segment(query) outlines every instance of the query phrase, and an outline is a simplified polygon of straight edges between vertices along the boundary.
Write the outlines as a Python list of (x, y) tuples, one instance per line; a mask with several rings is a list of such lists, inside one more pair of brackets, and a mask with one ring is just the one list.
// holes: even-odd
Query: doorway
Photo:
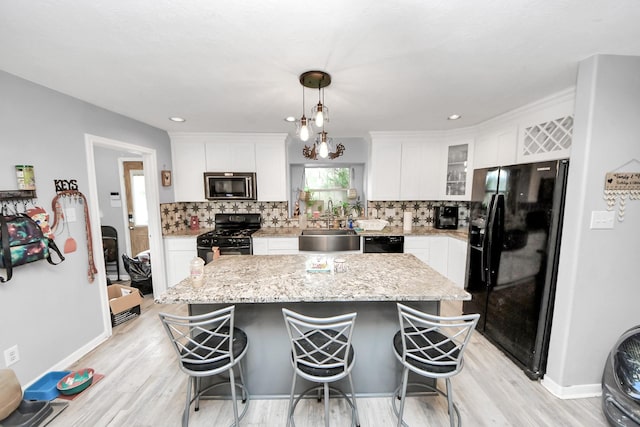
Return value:
[(123, 206), (126, 217), (126, 224), (128, 231), (131, 257), (135, 257), (142, 252), (149, 250), (148, 227), (148, 212), (146, 194), (146, 189), (144, 167), (142, 161), (129, 161), (125, 160), (121, 162), (122, 177), (126, 202)]
[[(141, 157), (144, 171), (145, 199), (147, 207), (159, 207), (159, 171), (157, 165), (157, 157), (155, 149), (92, 135), (85, 133), (85, 142), (88, 178), (88, 192), (90, 217), (97, 219), (101, 218), (96, 170), (96, 160), (93, 148), (100, 147)], [(166, 291), (166, 278), (163, 267), (163, 250), (160, 215), (159, 209), (148, 209), (148, 225), (147, 232), (148, 244), (152, 260), (153, 290), (154, 296)], [(95, 263), (98, 270), (98, 286), (106, 286), (106, 271), (104, 263), (104, 254), (99, 250), (94, 250)], [(112, 332), (107, 292), (101, 292), (104, 330), (108, 337)], [(91, 224), (91, 236), (93, 248), (102, 248), (100, 221), (94, 220)]]

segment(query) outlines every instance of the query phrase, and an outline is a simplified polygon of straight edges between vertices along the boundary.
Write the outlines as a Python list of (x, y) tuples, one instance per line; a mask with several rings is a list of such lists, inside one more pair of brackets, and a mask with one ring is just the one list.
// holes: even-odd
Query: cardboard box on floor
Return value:
[[(139, 305), (142, 303), (142, 298), (137, 288), (116, 284), (107, 286), (110, 309), (112, 314), (117, 314)], [(123, 295), (122, 289), (128, 290), (130, 293), (126, 295)]]

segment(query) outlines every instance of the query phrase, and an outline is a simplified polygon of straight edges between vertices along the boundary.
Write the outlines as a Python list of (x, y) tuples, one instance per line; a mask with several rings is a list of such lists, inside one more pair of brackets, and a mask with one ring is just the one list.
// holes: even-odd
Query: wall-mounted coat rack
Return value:
[(10, 213), (17, 214), (15, 213), (25, 212), (28, 208), (28, 204), (35, 204), (36, 194), (35, 190), (4, 190), (0, 192), (0, 214), (7, 215)]

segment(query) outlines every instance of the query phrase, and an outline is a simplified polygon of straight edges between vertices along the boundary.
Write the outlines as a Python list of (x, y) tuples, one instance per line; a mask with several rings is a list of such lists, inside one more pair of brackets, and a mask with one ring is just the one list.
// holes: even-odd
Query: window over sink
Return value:
[(292, 192), (295, 200), (291, 203), (293, 215), (294, 214), (296, 202), (301, 213), (311, 214), (314, 212), (325, 213), (331, 200), (335, 213), (341, 215), (349, 215), (356, 204), (363, 206), (363, 181), (364, 165), (356, 164), (342, 164), (335, 166), (323, 165), (319, 166), (299, 165), (291, 165), (291, 176), (299, 179), (292, 178)]

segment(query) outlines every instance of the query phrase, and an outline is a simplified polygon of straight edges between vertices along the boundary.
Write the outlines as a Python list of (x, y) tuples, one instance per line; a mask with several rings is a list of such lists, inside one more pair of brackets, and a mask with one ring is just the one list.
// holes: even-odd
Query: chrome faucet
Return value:
[(333, 219), (333, 203), (331, 199), (328, 200), (327, 208), (328, 212), (327, 223), (327, 228), (331, 228), (332, 227)]

